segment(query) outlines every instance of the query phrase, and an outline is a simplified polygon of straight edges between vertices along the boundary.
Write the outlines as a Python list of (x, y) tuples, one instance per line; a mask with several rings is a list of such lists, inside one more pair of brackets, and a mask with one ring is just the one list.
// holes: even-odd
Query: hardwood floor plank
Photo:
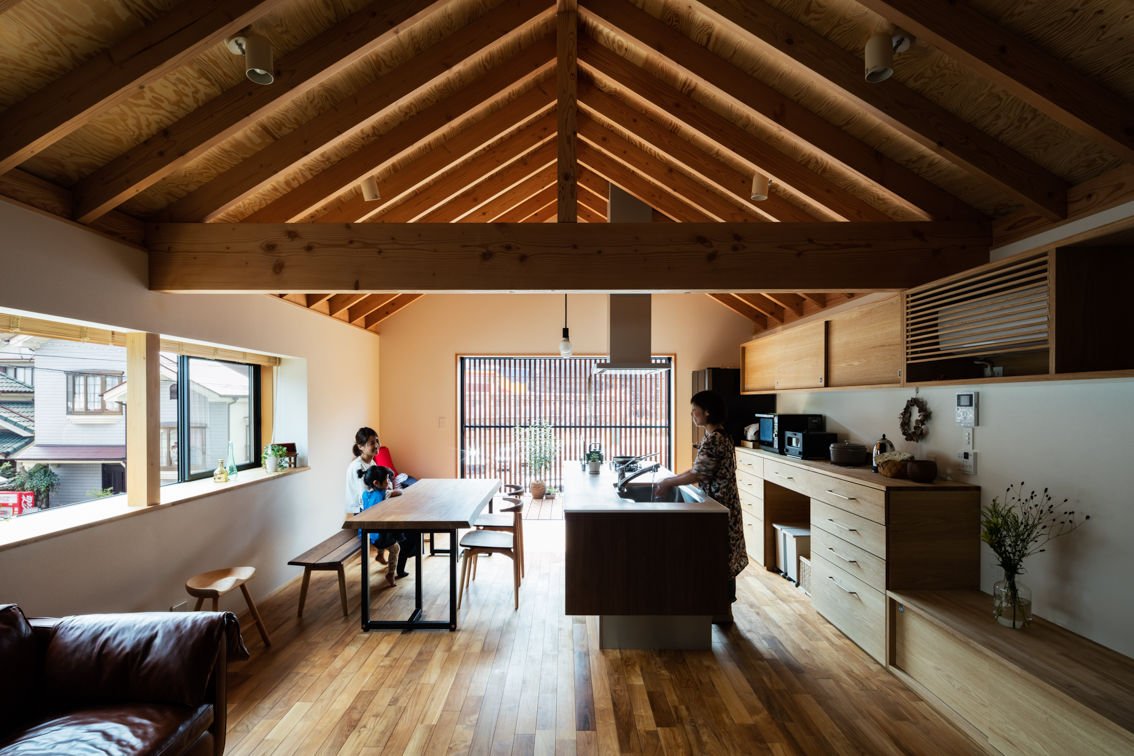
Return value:
[[(359, 623), (360, 563), (347, 570), (350, 616), (343, 619), (334, 580), (313, 582), (303, 618), (295, 617), (299, 580), (258, 601), (274, 645), (265, 649), (246, 618), (241, 617), (253, 658), (230, 665), (228, 754), (337, 754), (341, 753), (514, 754), (594, 753), (599, 754), (971, 754), (981, 749), (815, 612), (808, 597), (763, 568), (750, 568), (740, 575), (734, 627), (713, 629), (711, 651), (600, 650), (597, 618), (564, 616), (562, 520), (527, 519), (528, 563), (517, 612), (513, 607), (510, 563), (505, 559), (483, 559), (461, 611), (458, 632), (360, 632)], [(448, 610), (448, 560), (441, 555), (423, 560), (425, 614), (444, 617)], [(412, 608), (414, 577), (389, 590), (376, 585), (372, 593), (373, 616), (401, 616)]]

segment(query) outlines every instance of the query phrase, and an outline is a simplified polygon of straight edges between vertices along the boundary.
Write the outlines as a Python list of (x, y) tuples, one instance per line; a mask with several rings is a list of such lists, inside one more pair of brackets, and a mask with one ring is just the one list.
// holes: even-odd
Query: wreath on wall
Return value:
[[(918, 397), (913, 397), (908, 400), (899, 416), (900, 429), (905, 440), (909, 441), (918, 442), (924, 438), (927, 434), (926, 424), (932, 415), (925, 400)], [(916, 420), (912, 417), (914, 409), (918, 410)]]

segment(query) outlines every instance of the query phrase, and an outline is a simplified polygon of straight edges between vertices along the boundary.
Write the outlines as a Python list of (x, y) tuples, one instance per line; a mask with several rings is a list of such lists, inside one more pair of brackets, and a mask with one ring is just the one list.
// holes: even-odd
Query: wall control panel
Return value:
[(972, 428), (978, 425), (978, 394), (975, 390), (966, 392), (959, 392), (956, 394), (955, 409), (955, 421), (958, 425), (963, 427)]

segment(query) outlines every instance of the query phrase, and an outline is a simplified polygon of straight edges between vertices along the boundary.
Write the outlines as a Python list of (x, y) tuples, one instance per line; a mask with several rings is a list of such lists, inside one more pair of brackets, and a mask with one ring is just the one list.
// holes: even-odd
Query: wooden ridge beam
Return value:
[(282, 4), (281, 0), (201, 0), (197, 2), (182, 2), (152, 22), (84, 61), (76, 68), (5, 110), (0, 118), (0, 174), (6, 173), (93, 120), (99, 114), (124, 101), (154, 81), (197, 57), (207, 49), (250, 24), (276, 6)]
[(776, 193), (770, 194), (766, 200), (756, 203), (751, 200), (751, 174), (742, 174), (722, 161), (681, 137), (655, 120), (652, 113), (633, 110), (626, 101), (598, 88), (587, 77), (581, 87), (584, 106), (648, 143), (667, 158), (667, 164), (687, 167), (715, 185), (721, 193), (726, 193), (739, 199), (741, 206), (750, 207), (753, 214), (775, 220), (801, 222), (821, 220), (805, 210), (792, 204)]
[(904, 29), (1074, 132), (1090, 140), (1127, 163), (1134, 163), (1134, 102), (1126, 101), (1087, 75), (1076, 71), (1064, 61), (1021, 36), (1001, 27), (964, 2), (926, 2), (922, 0), (857, 0), (860, 4)]
[[(518, 125), (509, 119), (491, 119), (496, 136), (470, 153), (455, 152), (450, 143), (445, 143), (443, 151), (432, 152), (398, 171), (415, 183), (413, 190), (384, 205), (368, 217), (368, 221), (400, 223), (414, 221), (438, 206), (455, 198), (467, 187), (477, 184), (478, 179), (523, 156), (542, 145), (550, 147), (555, 125), (554, 115), (548, 107), (541, 115)], [(475, 190), (465, 196), (464, 208), (471, 210), (477, 203), (467, 204), (475, 198)], [(512, 173), (525, 168), (522, 162), (513, 167)], [(550, 157), (546, 152), (538, 157)], [(523, 176), (535, 169), (529, 168)], [(423, 182), (419, 177), (427, 177)]]
[(287, 55), (276, 63), (276, 78), (271, 86), (262, 86), (245, 80), (147, 139), (82, 180), (75, 187), (76, 219), (86, 224), (140, 193), (213, 147), (318, 86), (398, 36), (446, 3), (439, 0), (424, 8), (414, 0), (378, 1), (363, 8)]
[(543, 226), (516, 224), (152, 224), (147, 227), (147, 245), (150, 250), (150, 289), (157, 291), (277, 292), (436, 291), (646, 291), (875, 291), (904, 289), (987, 262), (990, 234), (986, 225), (969, 222), (895, 222), (887, 223), (804, 223), (554, 224)]
[(705, 107), (689, 96), (652, 76), (645, 70), (588, 37), (581, 44), (583, 65), (655, 107), (660, 108), (673, 118), (737, 155), (774, 180), (787, 186), (843, 219), (861, 221), (890, 220), (889, 216), (786, 155), (763, 144), (750, 133)]
[(830, 83), (843, 95), (906, 136), (984, 180), (992, 183), (1029, 207), (1038, 210), (1052, 221), (1066, 215), (1066, 182), (935, 103), (895, 81), (879, 86), (866, 82), (863, 76), (861, 55), (855, 55), (765, 3), (750, 3), (743, 0), (698, 0), (704, 5), (770, 48), (776, 50)]
[[(466, 64), (487, 48), (494, 47), (506, 38), (521, 34), (547, 16), (544, 0), (520, 0), (479, 17), (342, 100), (334, 107), (275, 140), (253, 155), (214, 177), (162, 211), (156, 219), (182, 221), (211, 221), (272, 183), (278, 174), (290, 171), (315, 155), (334, 147), (375, 124), (404, 96), (448, 77), (456, 66)], [(549, 35), (546, 44), (527, 46), (524, 50), (502, 62), (518, 71), (531, 70), (551, 58)], [(417, 114), (418, 128), (432, 131), (448, 123), (455, 113), (475, 107), (480, 101), (457, 93), (445, 108), (448, 118), (434, 120), (429, 126), (421, 125), (426, 119)], [(502, 84), (489, 85), (498, 91)], [(429, 108), (436, 113), (443, 108)], [(468, 88), (477, 86), (469, 81)]]
[(602, 149), (584, 136), (580, 141), (579, 150), (580, 162), (646, 204), (681, 222), (706, 222), (718, 219), (695, 206), (664, 184), (640, 171), (638, 166), (628, 163)]
[[(502, 132), (549, 108), (553, 102), (549, 63), (528, 74), (500, 68), (499, 77), (493, 76), (460, 92), (461, 101), (476, 95), (479, 106), (470, 113), (452, 109), (450, 100), (441, 101), (415, 117), (408, 119), (385, 135), (312, 177), (306, 185), (284, 195), (245, 219), (249, 222), (273, 222), (281, 218), (301, 218), (312, 213), (322, 222), (356, 222), (374, 217), (402, 196), (416, 190), (437, 173), (500, 137)], [(375, 171), (379, 166), (378, 179), (384, 197), (377, 203), (365, 202), (356, 186), (361, 177)], [(430, 150), (413, 161), (413, 170), (405, 170), (390, 161), (431, 133)], [(504, 102), (507, 84), (501, 85), (499, 79), (510, 79), (523, 89), (517, 96)], [(448, 138), (439, 138), (442, 132), (447, 133), (455, 116), (459, 129)], [(328, 199), (349, 191), (336, 205), (328, 205)], [(435, 130), (427, 131), (421, 127), (436, 124)]]
[(576, 174), (577, 170), (576, 139), (578, 60), (578, 0), (557, 0), (557, 130), (558, 142), (557, 165), (558, 203), (557, 221), (565, 223), (575, 222), (577, 218), (576, 208), (577, 202)]
[(587, 0), (586, 17), (633, 38), (666, 60), (667, 65), (681, 67), (738, 101), (763, 125), (796, 141), (806, 142), (829, 159), (925, 219), (984, 220), (980, 212), (801, 105), (730, 63), (648, 13), (622, 0)]

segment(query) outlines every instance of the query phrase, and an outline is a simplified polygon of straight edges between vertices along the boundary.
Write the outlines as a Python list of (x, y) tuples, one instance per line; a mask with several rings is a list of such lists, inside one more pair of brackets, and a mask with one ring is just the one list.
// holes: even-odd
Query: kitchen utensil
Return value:
[(830, 461), (835, 464), (846, 466), (857, 466), (865, 464), (867, 455), (865, 445), (855, 443), (845, 440), (840, 442), (834, 443), (829, 446)]

